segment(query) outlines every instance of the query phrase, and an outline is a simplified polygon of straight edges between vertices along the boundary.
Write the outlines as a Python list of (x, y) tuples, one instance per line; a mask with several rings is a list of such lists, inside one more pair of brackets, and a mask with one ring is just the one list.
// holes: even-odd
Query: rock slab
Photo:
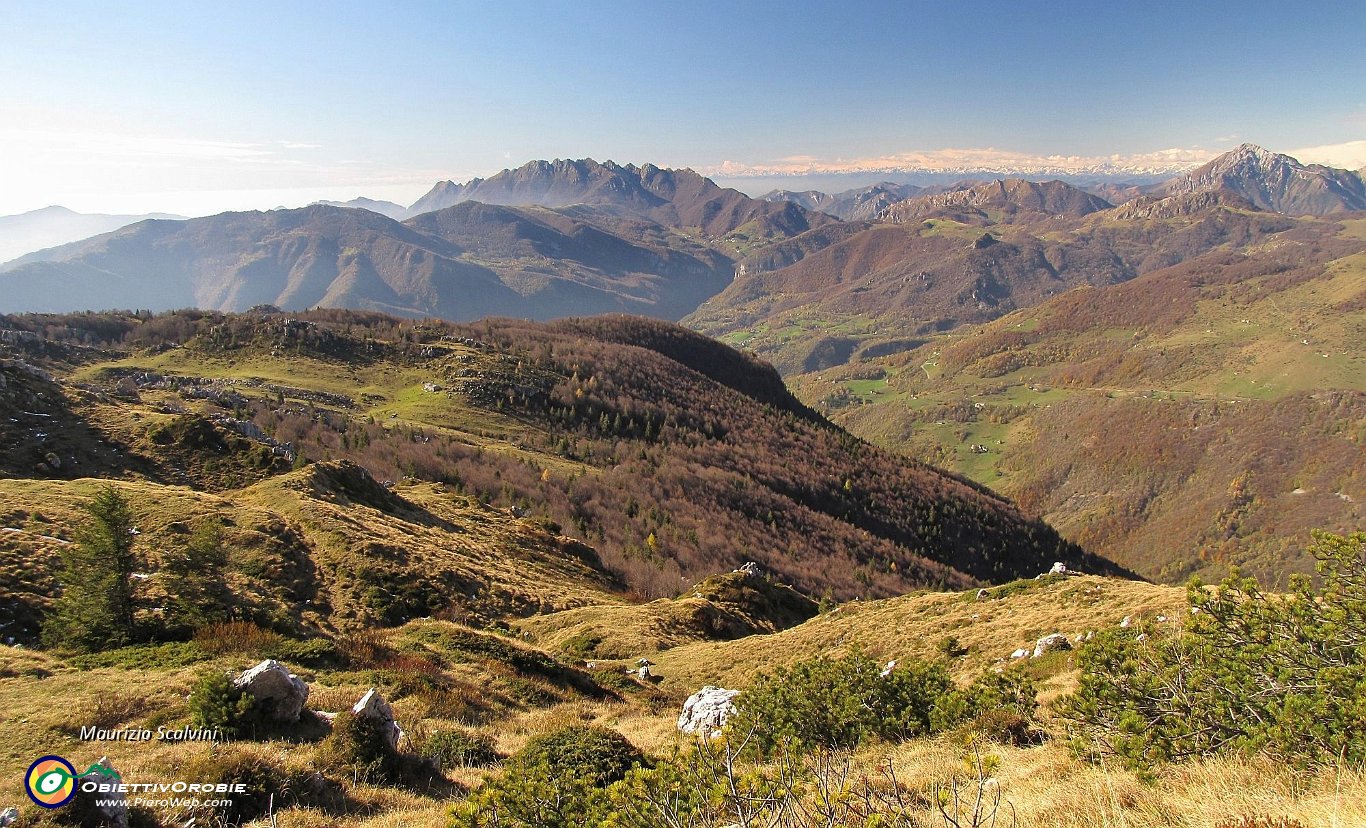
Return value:
[(289, 672), (282, 663), (268, 658), (234, 679), (234, 686), (250, 694), (265, 705), (274, 719), (284, 722), (297, 722), (309, 695), (309, 689), (307, 684)]
[(707, 685), (686, 700), (676, 726), (681, 732), (711, 737), (715, 737), (737, 711), (732, 701), (741, 691)]
[(396, 720), (391, 706), (374, 688), (370, 688), (352, 708), (352, 713), (359, 718), (368, 718), (378, 723), (389, 747), (396, 750), (402, 732)]

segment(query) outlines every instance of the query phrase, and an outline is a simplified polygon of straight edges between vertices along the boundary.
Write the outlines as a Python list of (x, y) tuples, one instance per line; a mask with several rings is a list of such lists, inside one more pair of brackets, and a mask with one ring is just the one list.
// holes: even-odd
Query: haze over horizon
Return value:
[(733, 185), (747, 176), (871, 174), (884, 169), (1012, 169), (1195, 165), (1246, 140), (1313, 162), (1356, 169), (1366, 164), (1366, 59), (1359, 48), (1366, 12), (1359, 3), (1323, 3), (1290, 18), (1279, 3), (1244, 3), (1235, 14), (1211, 4), (1116, 9), (1069, 2), (1040, 9), (1005, 3), (923, 8), (888, 2), (807, 5), (698, 3), (685, 9), (592, 2), (573, 5), (410, 2), (389, 10), (358, 2), (281, 8), (257, 1), (216, 8), (132, 2), (113, 15), (89, 1), (52, 6), (21, 1), (0, 6), (0, 75), (9, 81), (0, 105), (0, 216), (58, 204), (84, 212), (205, 214), (366, 196), (409, 204), (439, 180), (468, 180), (536, 159), (581, 158), (692, 168)]

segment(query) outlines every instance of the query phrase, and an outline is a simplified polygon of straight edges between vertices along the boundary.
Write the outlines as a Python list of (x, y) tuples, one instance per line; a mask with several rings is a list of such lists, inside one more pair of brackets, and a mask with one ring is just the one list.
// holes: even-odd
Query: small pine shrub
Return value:
[(72, 666), (83, 670), (113, 667), (139, 671), (183, 668), (209, 659), (208, 654), (193, 642), (171, 642), (160, 644), (142, 644), (78, 655), (67, 659)]
[(254, 698), (250, 694), (235, 687), (229, 677), (221, 672), (214, 671), (203, 674), (192, 688), (189, 704), (193, 724), (198, 727), (215, 728), (226, 738), (242, 737), (253, 733), (261, 723), (262, 717)]
[(1288, 595), (1263, 594), (1255, 581), (1235, 573), (1212, 592), (1193, 580), (1188, 591), (1191, 610), (1179, 635), (1140, 641), (1133, 630), (1107, 630), (1082, 649), (1078, 659), (1082, 672), (1078, 690), (1061, 705), (1061, 713), (1074, 723), (1077, 751), (1089, 757), (1114, 756), (1143, 772), (1158, 762), (1230, 752), (1263, 752), (1297, 765), (1366, 762), (1366, 596), (1366, 531), (1344, 537), (1317, 532), (1312, 549), (1323, 584), (1319, 589), (1303, 576), (1293, 580)]
[(449, 729), (435, 731), (423, 740), (418, 749), (419, 754), (435, 763), (444, 770), (457, 767), (484, 767), (497, 763), (501, 757), (492, 738), (484, 734), (462, 730)]
[(936, 646), (937, 651), (943, 658), (952, 659), (958, 658), (967, 654), (967, 649), (961, 645), (959, 639), (955, 636), (950, 635), (945, 637), (938, 642)]
[(807, 747), (854, 748), (870, 739), (901, 740), (939, 730), (957, 721), (962, 704), (958, 701), (954, 684), (943, 664), (907, 661), (883, 677), (881, 664), (858, 652), (837, 660), (820, 656), (762, 676), (738, 698), (734, 729), (763, 754), (794, 740)]
[(1000, 673), (988, 672), (979, 677), (964, 693), (969, 714), (974, 716), (995, 710), (1006, 710), (1026, 719), (1032, 718), (1037, 710), (1037, 684), (1032, 676), (1020, 668), (1004, 670)]
[(324, 741), (320, 748), (323, 765), (348, 773), (375, 784), (385, 784), (399, 781), (403, 775), (403, 769), (398, 752), (390, 746), (380, 722), (368, 716), (357, 716), (349, 711), (343, 711), (334, 719), (332, 732)]
[(560, 651), (568, 656), (580, 659), (589, 659), (596, 656), (598, 647), (602, 642), (602, 636), (586, 632), (579, 632), (563, 641), (559, 647)]
[(502, 774), (487, 781), (467, 799), (451, 810), (451, 825), (457, 828), (494, 828), (498, 826), (535, 826), (539, 828), (576, 828), (580, 826), (600, 824), (603, 819), (607, 787), (624, 778), (631, 769), (645, 764), (645, 756), (619, 733), (602, 727), (578, 725), (563, 728), (533, 739), (508, 761)]
[(600, 687), (607, 691), (620, 695), (624, 693), (637, 693), (646, 688), (641, 683), (633, 679), (626, 673), (618, 669), (601, 669), (592, 671), (589, 674), (594, 682)]
[(624, 777), (626, 773), (633, 765), (642, 763), (645, 757), (626, 737), (613, 730), (599, 726), (575, 725), (562, 728), (531, 740), (510, 760), (509, 767), (527, 769), (537, 767), (546, 767), (589, 780), (595, 787), (602, 787)]
[(310, 667), (335, 667), (340, 665), (343, 659), (335, 644), (326, 638), (284, 639), (276, 649), (275, 658)]

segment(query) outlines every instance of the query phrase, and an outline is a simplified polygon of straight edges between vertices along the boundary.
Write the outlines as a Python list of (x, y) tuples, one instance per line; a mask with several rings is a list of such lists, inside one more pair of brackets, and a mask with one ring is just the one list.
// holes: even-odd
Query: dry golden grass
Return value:
[[(111, 481), (131, 504), (140, 533), (136, 551), (154, 561), (163, 552), (185, 544), (187, 527), (210, 517), (225, 525), (224, 540), (233, 551), (228, 578), (244, 593), (273, 597), (274, 612), (291, 615), (304, 624), (330, 631), (391, 623), (413, 607), (423, 616), (434, 610), (420, 601), (395, 602), (397, 618), (381, 618), (385, 591), (418, 584), (452, 616), (517, 614), (620, 602), (605, 575), (559, 549), (559, 541), (533, 524), (429, 485), (404, 487), (402, 510), (392, 514), (311, 485), (314, 466), (238, 491), (215, 495), (142, 481)], [(0, 479), (0, 526), (17, 531), (0, 532), (0, 595), (13, 594), (23, 603), (43, 603), (54, 586), (60, 545), (86, 517), (81, 507), (108, 481), (92, 479), (69, 481)], [(282, 579), (301, 576), (313, 580), (302, 589), (319, 589), (323, 600), (304, 604), (284, 599)], [(302, 571), (294, 557), (308, 556)], [(35, 512), (43, 516), (41, 525), (30, 521)], [(393, 584), (373, 583), (382, 576)]]
[[(649, 754), (668, 755), (682, 740), (674, 725), (681, 697), (707, 682), (743, 686), (756, 672), (812, 655), (861, 647), (880, 658), (931, 657), (941, 637), (952, 634), (970, 651), (954, 668), (965, 679), (1050, 631), (1072, 634), (1117, 624), (1124, 615), (1178, 619), (1185, 602), (1181, 589), (1079, 576), (1013, 585), (1007, 597), (976, 601), (974, 592), (912, 595), (878, 602), (854, 603), (782, 633), (724, 642), (689, 643), (652, 655), (666, 679), (662, 691), (642, 688), (619, 699), (584, 699), (542, 704), (498, 704), (476, 722), (440, 714), (420, 686), (424, 676), (483, 688), (492, 698), (510, 675), (466, 638), (479, 633), (447, 622), (415, 621), (394, 630), (373, 630), (344, 644), (345, 652), (375, 654), (377, 669), (295, 670), (311, 681), (311, 709), (344, 710), (373, 684), (389, 695), (408, 736), (402, 747), (413, 750), (431, 731), (471, 726), (493, 738), (500, 753), (510, 756), (534, 737), (570, 724), (592, 723), (616, 729)], [(1094, 766), (1071, 756), (1061, 738), (1040, 747), (989, 747), (1003, 761), (995, 777), (1021, 828), (1211, 828), (1223, 821), (1248, 815), (1291, 817), (1312, 828), (1366, 826), (1366, 777), (1360, 770), (1300, 775), (1267, 759), (1220, 758), (1158, 768), (1149, 782), (1117, 766)], [(75, 738), (72, 722), (124, 726), (187, 723), (186, 693), (201, 670), (244, 668), (251, 659), (245, 654), (227, 655), (184, 669), (73, 668), (60, 657), (24, 649), (0, 647), (0, 773), (15, 779), (38, 754), (58, 753), (81, 765), (106, 754), (129, 781), (164, 781), (183, 769), (228, 753), (261, 757), (290, 770), (317, 769), (323, 761), (320, 743), (243, 742), (217, 747), (194, 743), (84, 743)], [(333, 775), (346, 792), (346, 813), (328, 813), (316, 807), (288, 807), (276, 813), (276, 826), (389, 828), (443, 825), (450, 801)], [(856, 759), (869, 773), (889, 758), (900, 780), (926, 792), (963, 775), (961, 746), (951, 736), (867, 748)], [(1040, 669), (1045, 703), (1067, 691), (1076, 676), (1065, 656)], [(471, 789), (500, 768), (452, 768), (446, 776), (461, 789)], [(495, 636), (488, 641), (525, 652), (526, 645)], [(644, 624), (658, 602), (633, 609)]]
[[(1003, 801), (1015, 812), (1017, 828), (1213, 828), (1222, 821), (1246, 816), (1289, 817), (1314, 828), (1355, 828), (1366, 824), (1366, 775), (1360, 770), (1326, 771), (1308, 776), (1297, 773), (1267, 758), (1224, 757), (1159, 768), (1152, 782), (1141, 781), (1131, 772), (1117, 767), (1092, 765), (1073, 758), (1062, 744), (1054, 743), (1034, 748), (993, 747), (989, 750), (1003, 760), (996, 778), (1001, 787)], [(945, 783), (961, 767), (960, 748), (946, 738), (909, 743), (889, 752), (870, 751), (860, 757), (870, 765), (890, 757), (899, 779), (927, 790), (936, 782)]]
[(1174, 623), (1186, 606), (1184, 589), (1084, 575), (1057, 581), (1020, 582), (1020, 590), (1006, 598), (975, 600), (976, 590), (959, 593), (926, 593), (868, 602), (850, 602), (797, 627), (768, 636), (755, 636), (730, 642), (689, 643), (654, 655), (665, 688), (690, 692), (706, 683), (738, 688), (749, 682), (756, 673), (821, 654), (842, 653), (856, 647), (879, 659), (936, 658), (938, 642), (951, 635), (969, 652), (953, 664), (959, 677), (974, 675), (1008, 658), (1016, 648), (1032, 648), (1038, 637), (1057, 632), (1071, 636), (1118, 625), (1125, 616), (1152, 618), (1165, 614)]
[[(367, 568), (390, 570), (410, 583), (424, 577), (447, 584), (468, 584), (475, 597), (445, 591), (456, 607), (467, 605), (471, 612), (520, 613), (541, 608), (548, 610), (618, 601), (605, 577), (572, 556), (559, 553), (554, 538), (535, 526), (431, 484), (403, 487), (398, 493), (407, 503), (396, 514), (327, 490), (319, 491), (312, 482), (318, 469), (310, 468), (268, 480), (233, 495), (240, 502), (269, 508), (302, 529), (321, 565), (348, 573)], [(374, 613), (357, 604), (355, 597), (334, 593), (332, 597), (336, 615), (352, 617), (360, 627), (376, 623)], [(356, 584), (353, 589), (361, 591), (368, 585)]]

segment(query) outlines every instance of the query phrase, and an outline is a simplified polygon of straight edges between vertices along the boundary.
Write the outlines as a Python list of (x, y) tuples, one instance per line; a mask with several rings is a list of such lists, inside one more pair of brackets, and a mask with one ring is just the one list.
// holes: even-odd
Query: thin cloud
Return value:
[(414, 199), (450, 171), (412, 168), (375, 159), (349, 161), (337, 158), (319, 143), (288, 139), (259, 141), (204, 139), (110, 131), (0, 126), (0, 180), (7, 184), (0, 193), (0, 214), (17, 213), (54, 203), (89, 212), (131, 212), (162, 211), (191, 215), (248, 207), (271, 207), (285, 202), (297, 206), (321, 198), (337, 198), (344, 193), (389, 193)]
[(1315, 163), (1334, 167), (1354, 170), (1366, 167), (1366, 140), (1356, 140), (1336, 144), (1322, 145), (1292, 150), (1288, 154), (1304, 163)]
[(952, 148), (904, 152), (875, 157), (851, 159), (827, 159), (806, 155), (793, 155), (771, 161), (751, 164), (727, 160), (704, 171), (726, 177), (915, 171), (940, 172), (974, 171), (1083, 173), (1102, 171), (1136, 171), (1140, 170), (1171, 171), (1192, 168), (1209, 160), (1217, 153), (1201, 148), (1172, 148), (1137, 154), (1115, 154), (1099, 156), (1065, 155), (1037, 155), (988, 147), (984, 148)]
[(0, 145), (13, 152), (37, 148), (46, 153), (64, 152), (106, 157), (141, 158), (149, 157), (206, 160), (234, 160), (269, 157), (277, 153), (267, 145), (243, 142), (202, 140), (95, 132), (73, 132), (0, 128)]

